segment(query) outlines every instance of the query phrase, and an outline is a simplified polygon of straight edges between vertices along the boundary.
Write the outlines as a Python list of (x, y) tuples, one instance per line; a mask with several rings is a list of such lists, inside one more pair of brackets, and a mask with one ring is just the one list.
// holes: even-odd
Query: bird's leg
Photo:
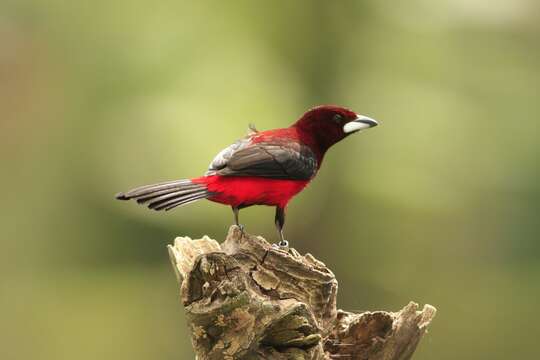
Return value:
[(279, 207), (276, 207), (275, 222), (279, 237), (280, 241), (277, 245), (281, 248), (284, 249), (288, 250), (289, 245), (287, 240), (284, 239), (283, 232), (283, 228), (285, 221), (285, 209), (281, 207), (277, 206)]
[(239, 227), (243, 236), (244, 233), (244, 225), (240, 224), (239, 223), (239, 214), (240, 208), (238, 207), (232, 206), (233, 214), (234, 212), (234, 217), (235, 225)]

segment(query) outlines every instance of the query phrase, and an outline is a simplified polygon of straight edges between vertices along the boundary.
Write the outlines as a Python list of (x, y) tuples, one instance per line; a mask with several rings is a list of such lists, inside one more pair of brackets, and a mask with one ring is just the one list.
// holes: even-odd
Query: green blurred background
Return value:
[[(112, 199), (115, 192), (150, 182), (201, 175), (214, 154), (244, 134), (250, 121), (262, 129), (287, 126), (308, 108), (317, 104), (336, 103), (382, 121), (382, 126), (349, 139), (331, 150), (316, 181), (290, 204), (285, 235), (300, 252), (311, 252), (334, 270), (340, 282), (339, 307), (352, 310), (399, 309), (410, 300), (436, 305), (440, 312), (417, 352), (416, 359), (538, 359), (540, 279), (540, 182), (538, 126), (540, 111), (540, 3), (533, 0), (304, 1), (115, 1), (3, 0), (0, 6), (0, 148), (2, 193), (0, 271), (0, 359), (193, 359), (178, 290), (165, 248), (178, 235), (207, 235), (222, 241), (233, 218), (229, 209), (207, 201), (164, 214)], [(258, 207), (241, 212), (248, 231), (275, 240), (272, 208)]]

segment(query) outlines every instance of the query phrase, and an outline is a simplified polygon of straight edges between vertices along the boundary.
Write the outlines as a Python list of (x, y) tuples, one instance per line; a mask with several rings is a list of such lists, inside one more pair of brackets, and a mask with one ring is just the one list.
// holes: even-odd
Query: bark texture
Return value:
[(180, 285), (181, 298), (186, 312), (194, 349), (198, 360), (216, 359), (340, 359), (403, 360), (410, 359), (436, 312), (434, 307), (427, 305), (419, 312), (417, 304), (411, 302), (398, 312), (375, 311), (357, 314), (337, 309), (336, 304), (338, 283), (333, 273), (322, 263), (309, 254), (302, 256), (292, 247), (289, 252), (274, 248), (263, 238), (242, 233), (238, 227), (232, 226), (226, 240), (221, 245), (207, 237), (197, 240), (179, 236), (168, 248), (171, 260)]

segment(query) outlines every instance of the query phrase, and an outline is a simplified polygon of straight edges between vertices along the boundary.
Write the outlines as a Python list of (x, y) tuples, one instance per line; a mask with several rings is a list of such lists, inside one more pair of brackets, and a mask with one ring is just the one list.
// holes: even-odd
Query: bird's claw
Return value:
[(237, 224), (237, 225), (240, 230), (242, 236), (244, 236), (245, 232), (244, 233), (245, 227), (243, 224)]
[(271, 246), (274, 248), (286, 251), (288, 252), (289, 250), (289, 244), (287, 240), (283, 240), (278, 243), (275, 243)]

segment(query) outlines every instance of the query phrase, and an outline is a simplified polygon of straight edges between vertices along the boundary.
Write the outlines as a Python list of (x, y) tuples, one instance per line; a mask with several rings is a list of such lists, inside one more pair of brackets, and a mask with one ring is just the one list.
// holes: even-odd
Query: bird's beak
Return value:
[(344, 125), (343, 128), (344, 133), (348, 134), (356, 132), (370, 128), (378, 125), (378, 122), (375, 120), (366, 116), (358, 115), (356, 119), (349, 122)]

